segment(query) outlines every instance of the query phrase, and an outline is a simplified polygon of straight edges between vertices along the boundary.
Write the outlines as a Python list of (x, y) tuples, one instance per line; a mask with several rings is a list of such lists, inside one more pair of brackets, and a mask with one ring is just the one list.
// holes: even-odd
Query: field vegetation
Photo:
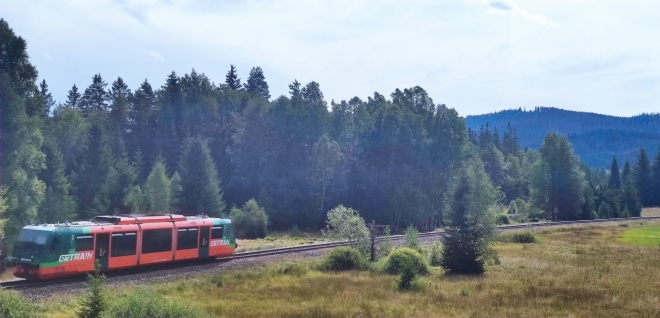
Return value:
[[(499, 254), (499, 263), (488, 263), (486, 274), (477, 276), (446, 275), (440, 267), (431, 267), (429, 275), (416, 277), (415, 289), (402, 291), (398, 288), (399, 276), (386, 274), (374, 267), (369, 271), (323, 271), (318, 268), (324, 259), (287, 261), (256, 267), (138, 287), (131, 286), (110, 291), (110, 299), (120, 299), (134, 293), (151, 294), (169, 302), (186, 304), (191, 311), (204, 315), (223, 317), (434, 317), (441, 316), (481, 317), (546, 317), (550, 316), (595, 317), (653, 317), (660, 311), (657, 289), (660, 274), (657, 270), (660, 255), (657, 248), (623, 243), (620, 238), (629, 230), (659, 228), (660, 223), (644, 224), (631, 222), (624, 226), (611, 225), (605, 226), (570, 227), (537, 231), (538, 241), (532, 244), (497, 243), (492, 247)], [(77, 298), (56, 298), (37, 305), (47, 316), (68, 317), (73, 316)], [(425, 245), (422, 249), (428, 256), (432, 246)]]

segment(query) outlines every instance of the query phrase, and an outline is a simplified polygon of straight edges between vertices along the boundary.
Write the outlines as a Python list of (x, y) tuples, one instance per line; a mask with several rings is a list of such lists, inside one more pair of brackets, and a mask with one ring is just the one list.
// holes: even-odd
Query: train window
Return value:
[(92, 235), (76, 235), (75, 238), (75, 248), (77, 252), (84, 251), (93, 250), (94, 248), (94, 239)]
[(158, 229), (156, 230), (147, 230), (143, 231), (142, 250), (142, 254), (170, 251), (172, 242), (172, 233), (171, 229)]
[(196, 228), (184, 228), (178, 229), (177, 234), (177, 250), (193, 249), (198, 247), (198, 234), (199, 230), (195, 227)]
[(216, 227), (212, 227), (212, 231), (211, 236), (212, 239), (222, 239), (223, 237), (223, 228), (222, 226), (218, 226)]
[(137, 237), (136, 232), (127, 232), (123, 233), (113, 233), (111, 240), (111, 257), (117, 257), (135, 255), (136, 253), (136, 249)]

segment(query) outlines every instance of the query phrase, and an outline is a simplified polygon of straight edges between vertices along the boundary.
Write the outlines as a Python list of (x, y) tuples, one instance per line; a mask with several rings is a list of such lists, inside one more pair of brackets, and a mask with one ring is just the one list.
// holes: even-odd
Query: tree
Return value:
[(547, 213), (553, 221), (579, 219), (584, 201), (584, 193), (585, 181), (584, 172), (580, 169), (579, 160), (575, 155), (570, 144), (565, 136), (560, 136), (556, 133), (548, 133), (541, 146), (540, 151), (541, 158), (534, 168), (535, 172), (532, 182), (531, 194), (533, 205)]
[(199, 138), (193, 138), (186, 141), (181, 159), (179, 165), (179, 170), (181, 181), (181, 192), (178, 199), (178, 207), (183, 213), (190, 214), (206, 214), (214, 216), (220, 216), (225, 209), (225, 204), (222, 197), (223, 196), (217, 171), (209, 152), (207, 141)]
[(68, 91), (67, 100), (65, 103), (65, 106), (72, 109), (78, 109), (80, 108), (81, 96), (82, 96), (79, 92), (77, 86), (74, 84), (72, 88)]
[(651, 167), (652, 186), (653, 190), (652, 189), (653, 194), (652, 203), (655, 206), (660, 206), (660, 145), (658, 148), (658, 152)]
[(267, 82), (265, 81), (265, 77), (261, 68), (262, 67), (253, 67), (250, 72), (247, 82), (244, 86), (247, 92), (249, 92), (252, 96), (257, 97), (262, 97), (266, 99), (270, 99), (269, 88)]
[(6, 221), (4, 228), (7, 246), (13, 246), (14, 241), (20, 229), (25, 225), (36, 220), (38, 208), (42, 201), (46, 190), (43, 182), (38, 179), (38, 174), (45, 166), (45, 156), (41, 150), (43, 139), (41, 128), (42, 118), (29, 116), (27, 112), (27, 105), (34, 102), (34, 92), (38, 91), (35, 84), (37, 77), (37, 70), (29, 61), (25, 40), (15, 35), (4, 19), (0, 19), (0, 183), (6, 190), (5, 198), (7, 203), (7, 208), (5, 213)]
[(88, 274), (88, 292), (86, 296), (82, 301), (80, 308), (78, 312), (78, 317), (83, 318), (97, 318), (102, 317), (102, 315), (108, 308), (108, 303), (105, 295), (104, 286), (105, 276), (99, 273), (99, 266), (97, 262), (95, 272), (92, 274)]
[(340, 205), (328, 212), (327, 223), (326, 229), (323, 231), (323, 235), (333, 240), (347, 240), (351, 246), (360, 250), (366, 256), (370, 250), (370, 233), (363, 219), (356, 210)]
[(301, 91), (301, 83), (296, 80), (298, 79), (294, 79), (294, 80), (295, 81), (288, 85), (291, 98), (300, 97)]
[(263, 238), (267, 236), (268, 217), (264, 209), (258, 205), (254, 199), (249, 199), (240, 209), (234, 206), (231, 210), (230, 217), (234, 226), (236, 237), (251, 239), (258, 238)]
[(628, 161), (626, 160), (624, 167), (621, 174), (621, 180), (622, 184), (625, 184), (631, 177), (631, 167)]
[(171, 204), (172, 200), (171, 195), (171, 182), (166, 173), (166, 168), (162, 159), (158, 159), (154, 165), (143, 187), (143, 191), (147, 204), (147, 213), (167, 213), (171, 211)]
[(608, 186), (611, 188), (615, 189), (619, 189), (621, 185), (620, 171), (619, 170), (617, 161), (616, 156), (614, 156), (612, 162), (610, 172), (610, 177), (608, 182)]
[(651, 169), (649, 159), (646, 150), (642, 147), (640, 150), (635, 166), (634, 166), (632, 174), (634, 178), (636, 187), (641, 200), (642, 206), (651, 206), (653, 203), (653, 199), (654, 195), (653, 190), (653, 182), (651, 174)]
[(623, 184), (621, 196), (621, 204), (623, 208), (628, 210), (629, 214), (633, 217), (637, 217), (641, 216), (642, 207), (639, 196), (637, 192), (637, 189), (632, 178), (629, 178), (628, 181)]
[(39, 85), (39, 95), (42, 99), (41, 103), (41, 107), (38, 108), (38, 112), (34, 114), (44, 119), (48, 117), (52, 110), (55, 105), (55, 102), (51, 94), (48, 89), (48, 86), (44, 78)]
[(54, 141), (46, 141), (42, 149), (46, 156), (46, 169), (41, 171), (39, 175), (39, 179), (44, 181), (46, 188), (45, 198), (38, 210), (38, 222), (47, 223), (63, 222), (75, 219), (76, 206), (74, 198), (70, 194), (71, 185), (65, 173), (65, 168), (62, 154)]
[(85, 91), (82, 97), (81, 106), (82, 113), (86, 116), (94, 112), (104, 112), (108, 111), (108, 107), (109, 95), (105, 88), (107, 87), (107, 83), (103, 80), (100, 74), (93, 75), (92, 83)]
[(234, 65), (230, 65), (230, 69), (226, 75), (225, 84), (230, 88), (233, 90), (239, 90), (243, 87), (242, 86), (239, 76), (238, 78), (236, 67)]
[(484, 170), (483, 164), (478, 159), (470, 159), (460, 170), (454, 187), (450, 193), (450, 207), (445, 217), (445, 235), (443, 239), (444, 250), (441, 266), (450, 274), (480, 274), (485, 271), (484, 264), (489, 251), (489, 245), (495, 234), (495, 220), (492, 210), (492, 206), (496, 201), (496, 191)]
[(605, 201), (602, 201), (598, 209), (598, 214), (599, 218), (604, 219), (609, 219), (613, 217), (613, 211), (611, 205)]
[(312, 175), (313, 181), (317, 186), (321, 188), (321, 200), (318, 217), (320, 217), (324, 210), (323, 211), (326, 195), (326, 189), (331, 179), (338, 174), (343, 160), (343, 156), (339, 144), (324, 135), (314, 144), (312, 158)]

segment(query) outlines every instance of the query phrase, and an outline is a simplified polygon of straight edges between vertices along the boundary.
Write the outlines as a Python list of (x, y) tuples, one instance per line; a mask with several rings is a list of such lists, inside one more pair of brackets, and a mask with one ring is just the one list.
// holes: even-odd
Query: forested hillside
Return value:
[(539, 148), (544, 137), (549, 132), (555, 132), (567, 136), (583, 162), (594, 167), (608, 167), (614, 154), (621, 160), (634, 161), (641, 147), (645, 147), (649, 152), (651, 156), (655, 156), (660, 138), (660, 114), (644, 114), (632, 117), (618, 117), (591, 113), (571, 111), (548, 107), (538, 107), (533, 110), (525, 111), (521, 109), (513, 110), (507, 110), (489, 114), (466, 117), (466, 124), (471, 130), (478, 131), (484, 125), (489, 125), (494, 130), (503, 131), (509, 123), (518, 131), (521, 147)]
[[(491, 206), (478, 214), (504, 222), (534, 218), (561, 220), (638, 216), (642, 205), (660, 204), (660, 157), (651, 160), (643, 150), (635, 162), (626, 163), (620, 176), (614, 160), (610, 173), (603, 169), (592, 169), (581, 164), (566, 137), (553, 133), (545, 135), (539, 151), (522, 149), (519, 140), (529, 138), (511, 125), (497, 132), (489, 127), (471, 132), (454, 109), (435, 103), (421, 87), (397, 89), (387, 97), (377, 92), (365, 100), (357, 98), (327, 103), (319, 83), (313, 81), (304, 85), (295, 80), (289, 86), (289, 96), (271, 97), (264, 70), (254, 66), (243, 83), (233, 65), (218, 84), (194, 69), (182, 75), (172, 72), (156, 85), (145, 80), (132, 88), (120, 77), (107, 82), (100, 74), (93, 75), (87, 88), (71, 87), (66, 101), (54, 102), (45, 80), (38, 81), (38, 72), (29, 60), (26, 41), (20, 37), (0, 18), (0, 234), (11, 245), (21, 227), (31, 223), (52, 223), (91, 218), (100, 214), (174, 213), (221, 216), (236, 215), (234, 206), (249, 206), (251, 210), (265, 212), (269, 229), (287, 230), (293, 227), (316, 230), (325, 226), (327, 211), (341, 204), (356, 209), (365, 220), (390, 225), (394, 231), (411, 225), (426, 232), (441, 224), (451, 206), (473, 205), (472, 201), (461, 203), (469, 189), (486, 189), (494, 193), (482, 193), (480, 206)], [(512, 112), (524, 117), (528, 112)]]

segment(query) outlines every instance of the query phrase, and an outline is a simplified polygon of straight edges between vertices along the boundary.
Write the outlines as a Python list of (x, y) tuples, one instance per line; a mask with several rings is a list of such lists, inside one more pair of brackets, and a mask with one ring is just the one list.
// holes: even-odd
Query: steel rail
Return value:
[[(208, 260), (205, 262), (226, 261), (240, 259), (293, 253), (305, 251), (316, 250), (349, 245), (350, 241), (335, 241), (329, 242), (302, 245), (293, 247), (286, 247), (240, 252), (228, 257), (218, 258)], [(524, 229), (566, 225), (588, 224), (592, 224), (614, 222), (628, 222), (660, 220), (660, 216), (652, 217), (640, 217), (607, 219), (585, 220), (550, 222), (538, 222), (509, 225), (501, 225), (497, 226), (498, 230), (506, 231)], [(81, 275), (70, 277), (46, 280), (33, 280), (17, 279), (9, 281), (0, 282), (0, 288), (11, 289), (24, 289), (75, 282), (84, 281), (87, 277)], [(177, 267), (184, 269), (188, 266), (199, 264), (205, 261), (187, 261), (148, 266), (108, 272), (104, 274), (111, 277), (136, 275), (149, 270), (166, 269)], [(444, 235), (444, 230), (437, 230), (432, 232), (419, 233), (419, 237), (429, 237)], [(405, 235), (391, 235), (390, 237), (393, 241), (397, 241), (405, 239)], [(386, 238), (381, 236), (375, 239), (378, 241), (382, 241)]]

